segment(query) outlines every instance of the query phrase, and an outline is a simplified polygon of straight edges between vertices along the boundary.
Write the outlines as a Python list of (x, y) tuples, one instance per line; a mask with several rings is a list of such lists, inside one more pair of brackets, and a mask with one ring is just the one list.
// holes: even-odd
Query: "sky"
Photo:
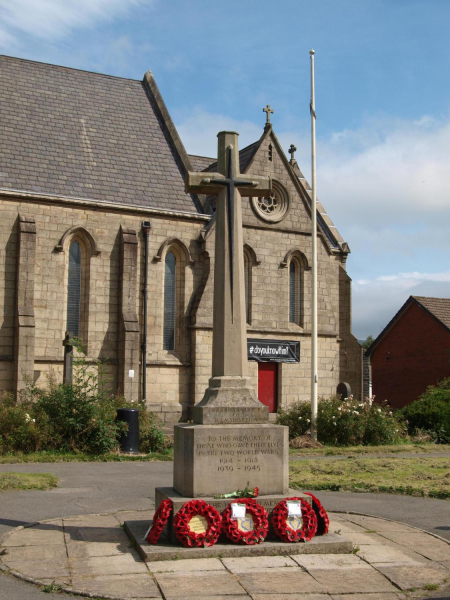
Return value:
[(240, 132), (240, 148), (259, 139), (266, 118), (261, 109), (268, 103), (274, 108), (273, 127), (286, 152), (292, 142), (299, 148), (296, 157), (306, 178), (310, 180), (309, 49), (315, 48), (317, 135), (317, 195), (351, 249), (346, 268), (353, 281), (353, 333), (360, 339), (377, 336), (410, 295), (450, 297), (450, 34), (450, 1), (441, 0), (198, 0), (0, 0), (0, 53), (139, 80), (151, 69), (187, 150), (194, 154), (216, 156), (216, 132), (227, 128)]

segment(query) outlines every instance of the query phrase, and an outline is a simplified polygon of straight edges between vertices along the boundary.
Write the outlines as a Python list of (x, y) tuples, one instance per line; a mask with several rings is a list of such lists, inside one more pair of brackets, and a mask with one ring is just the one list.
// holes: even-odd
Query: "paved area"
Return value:
[[(405, 556), (429, 567), (436, 562), (436, 578), (449, 566), (450, 560), (445, 553), (431, 556), (421, 553), (420, 549), (443, 548), (443, 542), (414, 530), (395, 531), (390, 523), (387, 533), (368, 523), (356, 523), (357, 516), (335, 514), (332, 530), (344, 532), (345, 527), (357, 529), (351, 535), (360, 535), (354, 539), (361, 549), (356, 555), (357, 561), (368, 565), (394, 587), (395, 591), (383, 592), (372, 589), (370, 595), (355, 592), (350, 596), (344, 592), (329, 592), (326, 587), (320, 592), (308, 592), (301, 582), (315, 580), (313, 570), (341, 572), (344, 566), (310, 567), (312, 571), (295, 561), (308, 557), (291, 557), (296, 566), (280, 566), (276, 556), (272, 567), (262, 564), (260, 557), (250, 571), (261, 572), (261, 582), (272, 580), (279, 569), (293, 569), (299, 573), (297, 583), (286, 592), (257, 591), (251, 582), (256, 580), (251, 573), (243, 578), (237, 595), (230, 586), (225, 593), (218, 582), (232, 579), (241, 582), (241, 576), (226, 564), (229, 559), (208, 559), (212, 571), (201, 569), (197, 560), (195, 569), (183, 561), (171, 561), (172, 572), (163, 574), (149, 570), (136, 558), (122, 529), (116, 526), (125, 516), (121, 511), (140, 511), (136, 519), (142, 519), (142, 510), (147, 511), (146, 517), (150, 518), (153, 507), (154, 488), (158, 485), (172, 485), (172, 463), (147, 463), (68, 463), (0, 465), (0, 471), (39, 472), (53, 472), (60, 478), (59, 488), (46, 492), (32, 491), (0, 494), (0, 535), (17, 527), (48, 519), (55, 521), (47, 536), (58, 534), (57, 527), (63, 527), (62, 518), (77, 517), (89, 518), (92, 513), (112, 513), (114, 526), (96, 527), (89, 525), (84, 534), (105, 535), (105, 530), (114, 530), (119, 539), (102, 541), (97, 538), (92, 543), (84, 539), (71, 539), (67, 542), (61, 530), (56, 543), (41, 543), (28, 549), (31, 556), (30, 562), (58, 562), (57, 555), (49, 560), (47, 552), (59, 552), (53, 547), (67, 547), (72, 543), (75, 555), (65, 560), (89, 561), (102, 558), (101, 552), (110, 552), (113, 544), (116, 554), (107, 555), (106, 564), (117, 564), (126, 547), (128, 569), (145, 569), (124, 575), (127, 567), (122, 570), (121, 581), (126, 581), (126, 577), (139, 576), (145, 586), (149, 579), (157, 588), (159, 597), (184, 598), (242, 598), (297, 600), (303, 598), (310, 600), (395, 600), (402, 597), (402, 590), (386, 569), (397, 568), (396, 577), (407, 572), (421, 572), (418, 565), (403, 565), (394, 563), (408, 562)], [(353, 511), (382, 517), (425, 529), (450, 540), (450, 501), (381, 494), (358, 494), (334, 492), (317, 492), (328, 511)], [(37, 587), (0, 573), (0, 600), (42, 600), (50, 598)], [(415, 597), (450, 598), (443, 585), (437, 590), (418, 590)], [(383, 546), (389, 559), (386, 564), (369, 554), (369, 547)], [(75, 546), (86, 547), (93, 544), (94, 555), (82, 557), (75, 554), (89, 551), (75, 550)], [(194, 596), (183, 589), (179, 580), (189, 580), (196, 590)], [(117, 581), (115, 574), (102, 568), (102, 577), (109, 581)], [(69, 526), (82, 530), (86, 524), (74, 518)], [(72, 570), (61, 570), (58, 578), (73, 577)], [(137, 596), (118, 596), (132, 598), (151, 598), (140, 590)], [(66, 594), (56, 593), (49, 597), (56, 600), (67, 598)], [(432, 580), (416, 587), (440, 585)], [(182, 567), (189, 577), (175, 575)], [(399, 549), (401, 556), (392, 554), (392, 547)], [(173, 581), (173, 592), (169, 593), (168, 580)], [(21, 546), (15, 546), (18, 563)], [(101, 598), (111, 594), (94, 592)], [(125, 590), (136, 595), (137, 588)], [(94, 573), (82, 577), (93, 579)], [(419, 540), (414, 535), (427, 536)], [(3, 555), (0, 559), (4, 561), (8, 555)], [(376, 534), (365, 531), (376, 530)], [(165, 580), (165, 587), (159, 581)], [(213, 573), (217, 576), (213, 583)], [(363, 546), (368, 553), (366, 558)]]
[(278, 556), (263, 557), (186, 559), (143, 563), (121, 526), (124, 520), (151, 518), (154, 511), (124, 512), (102, 515), (86, 515), (49, 520), (26, 528), (18, 528), (5, 535), (0, 545), (2, 568), (40, 584), (73, 593), (84, 593), (103, 598), (138, 599), (163, 598), (167, 599), (252, 600), (282, 599), (287, 600), (396, 600), (410, 598), (423, 598), (446, 584), (450, 578), (450, 544), (406, 525), (378, 518), (355, 515), (330, 513), (332, 531), (345, 534), (359, 550), (354, 554)]

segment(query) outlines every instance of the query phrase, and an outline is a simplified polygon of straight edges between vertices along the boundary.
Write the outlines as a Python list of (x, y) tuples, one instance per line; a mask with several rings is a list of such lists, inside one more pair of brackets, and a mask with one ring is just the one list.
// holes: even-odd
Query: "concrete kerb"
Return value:
[[(8, 574), (19, 580), (33, 584), (39, 587), (43, 586), (42, 582), (38, 579), (26, 576), (9, 568), (1, 562), (1, 558), (2, 554), (0, 554), (0, 571), (4, 574)], [(55, 521), (55, 518), (45, 520), (16, 527), (0, 536), (0, 546), (9, 537), (18, 531), (39, 525)], [(66, 587), (58, 587), (58, 592), (89, 598), (98, 598), (98, 593), (93, 593)], [(334, 514), (351, 515), (374, 518), (402, 525), (405, 525), (401, 522), (370, 514), (355, 512), (357, 511), (333, 511)], [(431, 536), (445, 543), (450, 546), (450, 542), (438, 535), (412, 525), (406, 526), (417, 531)], [(105, 513), (95, 513), (82, 516), (105, 516), (131, 512), (146, 512), (148, 509), (137, 509), (139, 510), (127, 511), (128, 510)], [(104, 594), (100, 596), (106, 600), (127, 600), (126, 598)], [(76, 515), (69, 517), (64, 517), (64, 519), (69, 519), (79, 517), (81, 515)], [(149, 574), (160, 590), (159, 585), (149, 571)], [(364, 559), (365, 562), (370, 563)]]

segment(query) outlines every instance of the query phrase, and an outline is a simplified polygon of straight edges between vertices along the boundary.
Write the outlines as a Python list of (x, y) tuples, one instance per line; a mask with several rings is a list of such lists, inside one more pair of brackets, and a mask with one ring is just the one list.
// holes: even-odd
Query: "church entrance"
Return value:
[(278, 399), (278, 363), (274, 362), (258, 362), (258, 398), (264, 405), (268, 406), (270, 413), (274, 413), (277, 411)]

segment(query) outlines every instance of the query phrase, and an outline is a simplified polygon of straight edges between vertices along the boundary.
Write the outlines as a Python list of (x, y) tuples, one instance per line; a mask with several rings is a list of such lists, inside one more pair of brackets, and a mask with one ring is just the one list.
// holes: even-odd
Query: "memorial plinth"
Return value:
[(217, 425), (180, 424), (174, 427), (174, 489), (183, 496), (190, 497), (212, 496), (227, 493), (247, 487), (258, 487), (260, 494), (288, 494), (288, 428), (271, 424)]

